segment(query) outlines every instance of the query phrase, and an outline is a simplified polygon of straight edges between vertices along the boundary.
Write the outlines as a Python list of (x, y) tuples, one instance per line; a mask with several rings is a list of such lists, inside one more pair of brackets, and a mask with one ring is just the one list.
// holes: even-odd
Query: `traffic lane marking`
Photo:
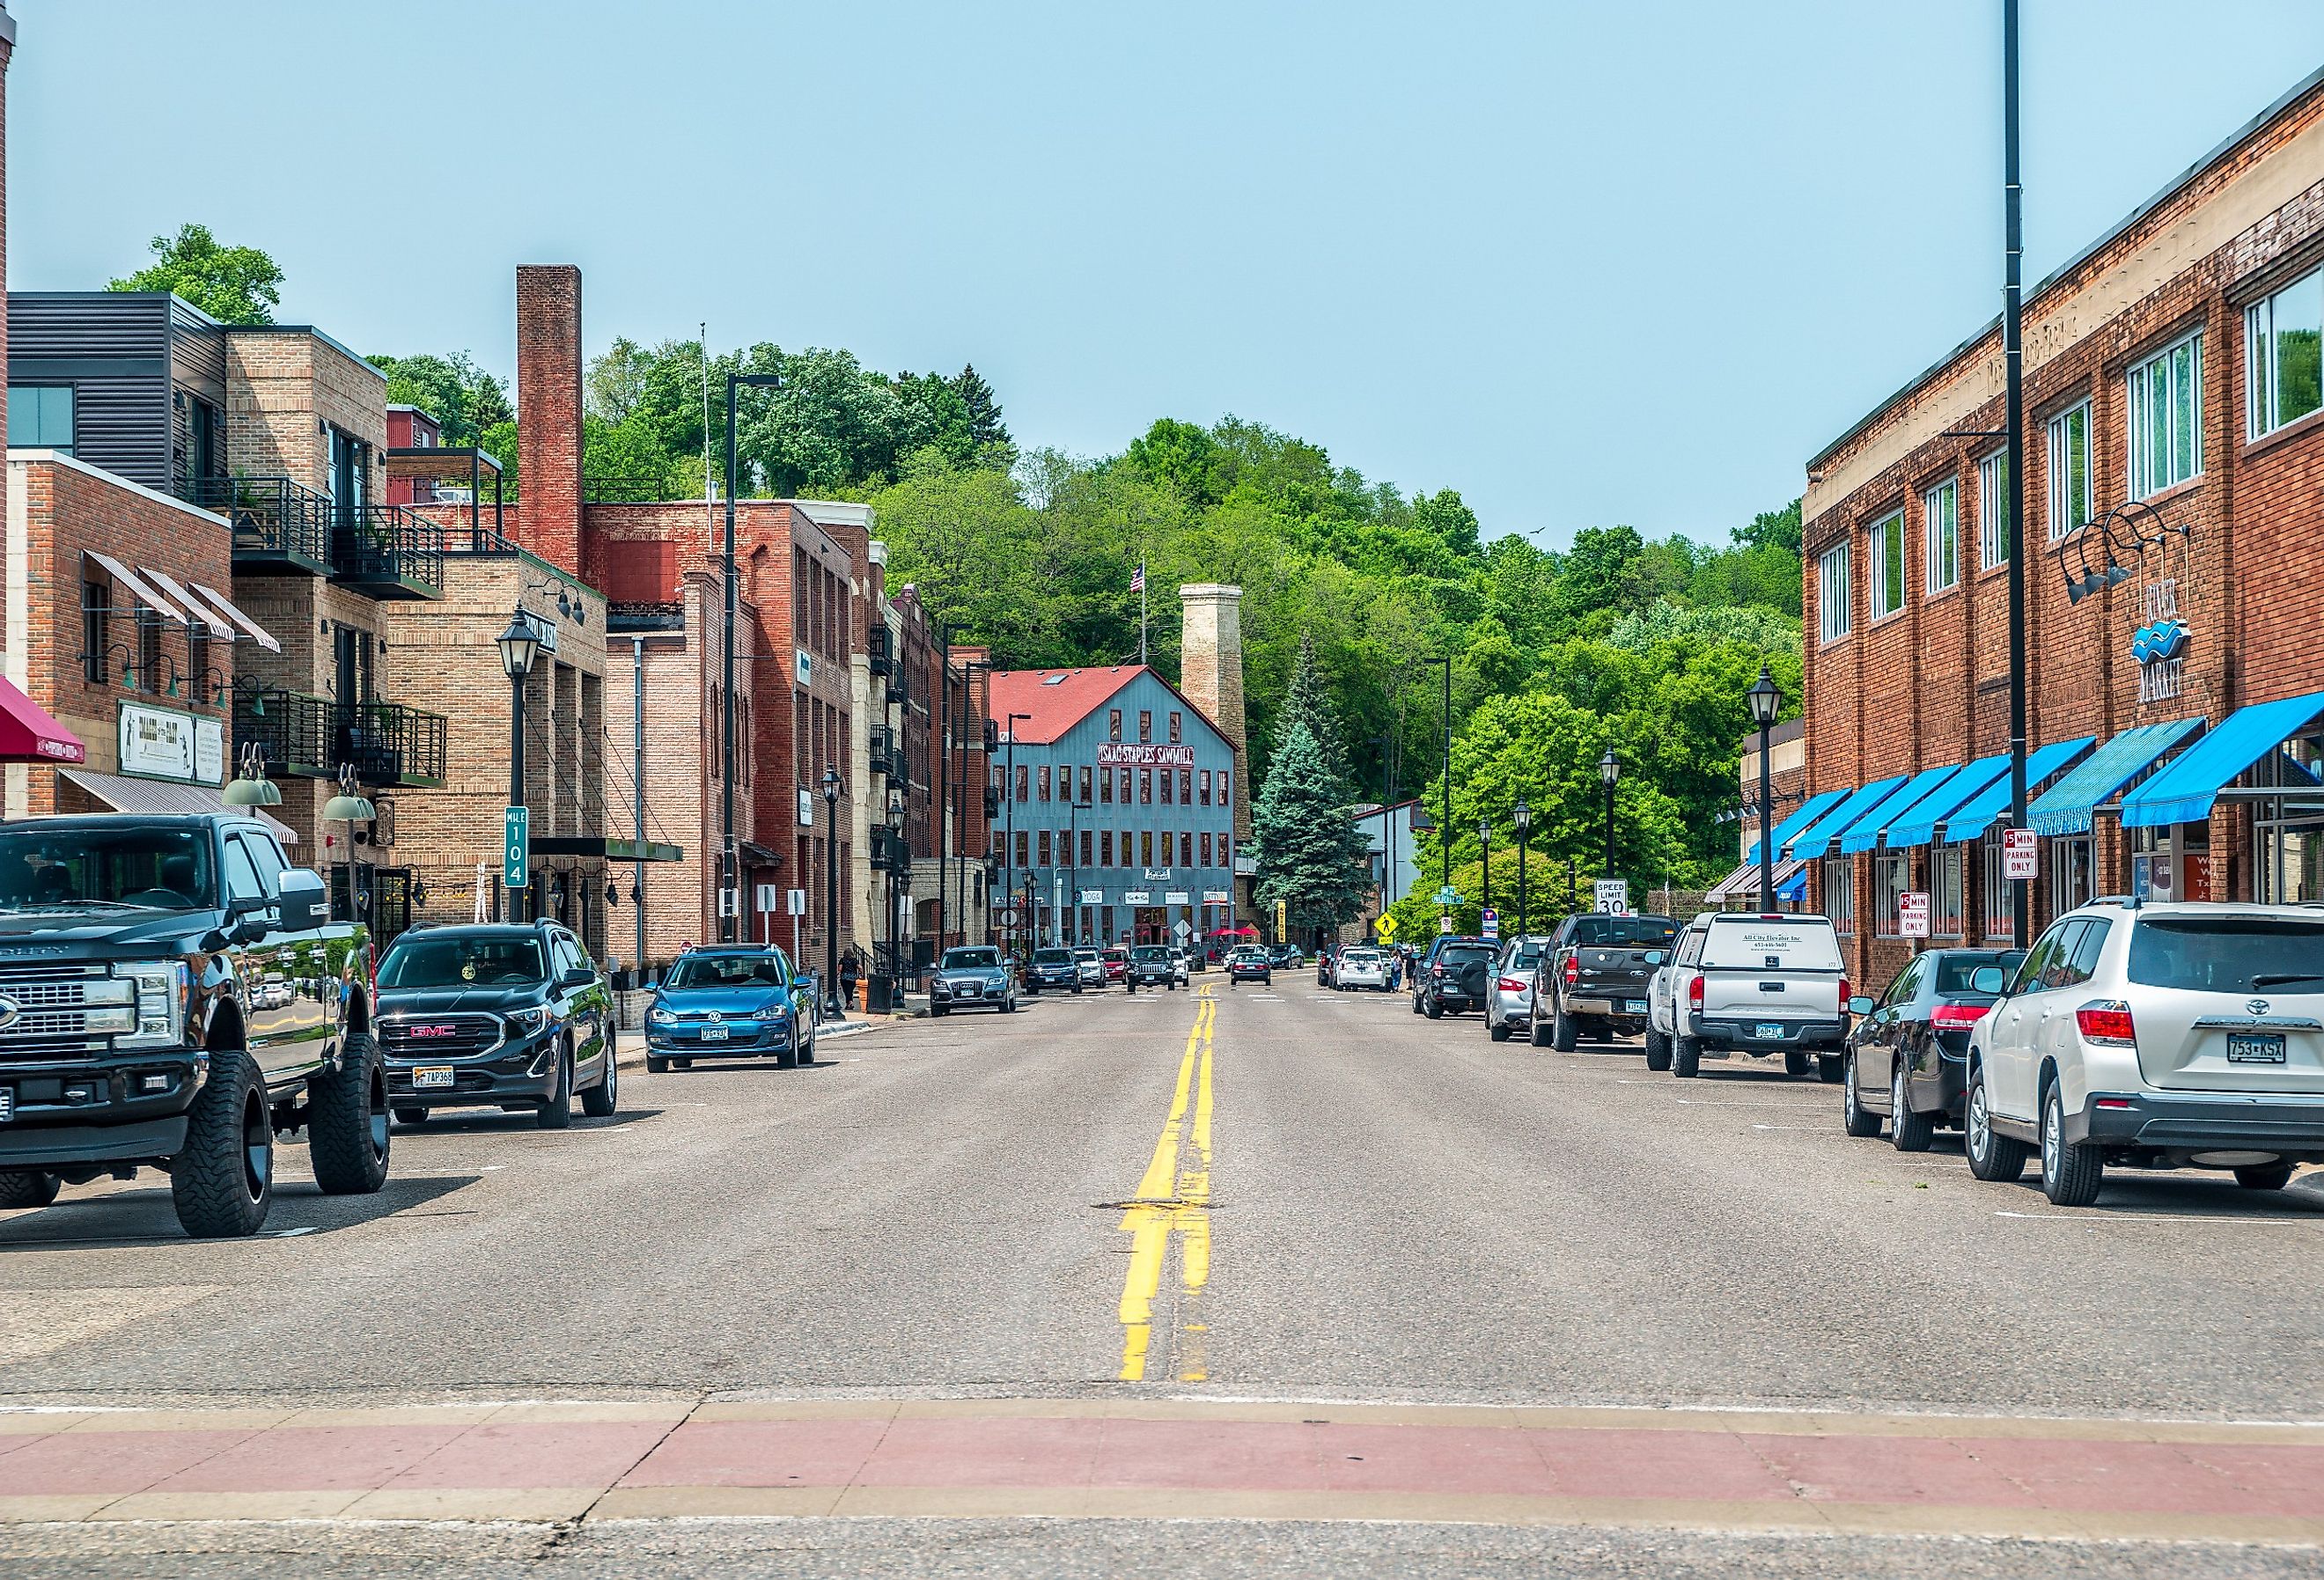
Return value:
[(1117, 1228), (1134, 1236), (1117, 1314), (1124, 1338), (1118, 1381), (1145, 1380), (1152, 1335), (1153, 1312), (1173, 1236), (1178, 1237), (1182, 1286), (1179, 1381), (1205, 1381), (1207, 1326), (1200, 1317), (1208, 1277), (1211, 1243), (1209, 1218), (1213, 1053), (1218, 1000), (1200, 995), (1178, 1070), (1171, 1107), (1145, 1173)]

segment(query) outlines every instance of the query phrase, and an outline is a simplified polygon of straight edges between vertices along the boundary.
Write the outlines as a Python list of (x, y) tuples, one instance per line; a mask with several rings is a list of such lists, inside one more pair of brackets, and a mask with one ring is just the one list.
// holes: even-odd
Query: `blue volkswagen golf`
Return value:
[(786, 954), (778, 948), (744, 947), (700, 948), (680, 956), (659, 984), (646, 1018), (647, 1065), (650, 1072), (689, 1067), (696, 1058), (772, 1058), (783, 1067), (814, 1063), (814, 1018), (809, 983), (795, 973)]

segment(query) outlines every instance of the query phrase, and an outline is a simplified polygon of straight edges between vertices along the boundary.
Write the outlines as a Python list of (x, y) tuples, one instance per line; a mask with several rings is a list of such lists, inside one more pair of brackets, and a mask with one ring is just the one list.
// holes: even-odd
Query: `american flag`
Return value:
[(1142, 561), (1134, 572), (1130, 583), (1130, 590), (1141, 592), (1145, 590), (1146, 583), (1146, 569)]

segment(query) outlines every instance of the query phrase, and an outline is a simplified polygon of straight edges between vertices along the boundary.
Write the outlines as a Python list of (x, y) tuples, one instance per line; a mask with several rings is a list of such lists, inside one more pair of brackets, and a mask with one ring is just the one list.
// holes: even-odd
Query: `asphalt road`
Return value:
[[(1840, 1134), (1836, 1089), (1736, 1064), (1687, 1084), (1645, 1071), (1635, 1045), (1564, 1054), (1488, 1040), (1479, 1021), (1415, 1019), (1399, 997), (1322, 993), (1308, 975), (1233, 989), (1213, 975), (1215, 1025), (1194, 993), (1038, 1000), (1014, 1018), (957, 1015), (831, 1042), (823, 1067), (624, 1071), (622, 1114), (554, 1134), (498, 1113), (397, 1132), (392, 1183), (374, 1199), (327, 1199), (289, 1185), (263, 1239), (195, 1245), (178, 1236), (163, 1180), (77, 1188), (42, 1212), (0, 1215), (0, 1401), (16, 1407), (396, 1406), (466, 1400), (875, 1399), (1322, 1400), (1394, 1405), (1702, 1407), (2267, 1422), (2324, 1418), (2324, 1190), (2262, 1197), (2190, 1175), (2113, 1179), (2098, 1208), (2061, 1213), (2033, 1189), (1973, 1182), (1951, 1138), (1918, 1158)], [(1464, 1525), (820, 1520), (728, 1523), (656, 1520), (568, 1525), (374, 1527), (361, 1538), (244, 1526), (19, 1526), (0, 1535), (24, 1574), (256, 1574), (263, 1553), (309, 1544), (351, 1573), (796, 1573), (1356, 1572), (1799, 1575), (2018, 1572), (2028, 1559), (2013, 1543)], [(2044, 1550), (2055, 1574), (2310, 1573), (2314, 1550), (2089, 1545)], [(1125, 1288), (1147, 1243), (1163, 1248), (1141, 1381), (1125, 1381)], [(1208, 1246), (1207, 1278), (1185, 1273), (1195, 1240)]]

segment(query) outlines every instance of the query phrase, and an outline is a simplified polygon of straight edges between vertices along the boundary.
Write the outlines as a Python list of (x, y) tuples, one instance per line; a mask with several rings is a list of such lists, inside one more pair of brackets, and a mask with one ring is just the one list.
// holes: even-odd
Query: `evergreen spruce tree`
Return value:
[(1316, 740), (1305, 724), (1295, 719), (1286, 727), (1253, 812), (1253, 840), (1259, 876), (1257, 898), (1268, 909), (1282, 901), (1291, 929), (1336, 928), (1357, 918), (1370, 890), (1369, 845), (1363, 833), (1349, 817), (1342, 782), (1332, 774)]
[(978, 454), (1003, 470), (1013, 463), (1016, 453), (1013, 440), (1002, 419), (1002, 408), (992, 387), (969, 364), (948, 383), (967, 406), (971, 438)]
[(1346, 799), (1351, 796), (1349, 765), (1330, 686), (1315, 658), (1312, 633), (1301, 634), (1295, 666), (1277, 724), (1277, 748), (1279, 753), (1293, 726), (1304, 725), (1318, 749), (1335, 791)]

